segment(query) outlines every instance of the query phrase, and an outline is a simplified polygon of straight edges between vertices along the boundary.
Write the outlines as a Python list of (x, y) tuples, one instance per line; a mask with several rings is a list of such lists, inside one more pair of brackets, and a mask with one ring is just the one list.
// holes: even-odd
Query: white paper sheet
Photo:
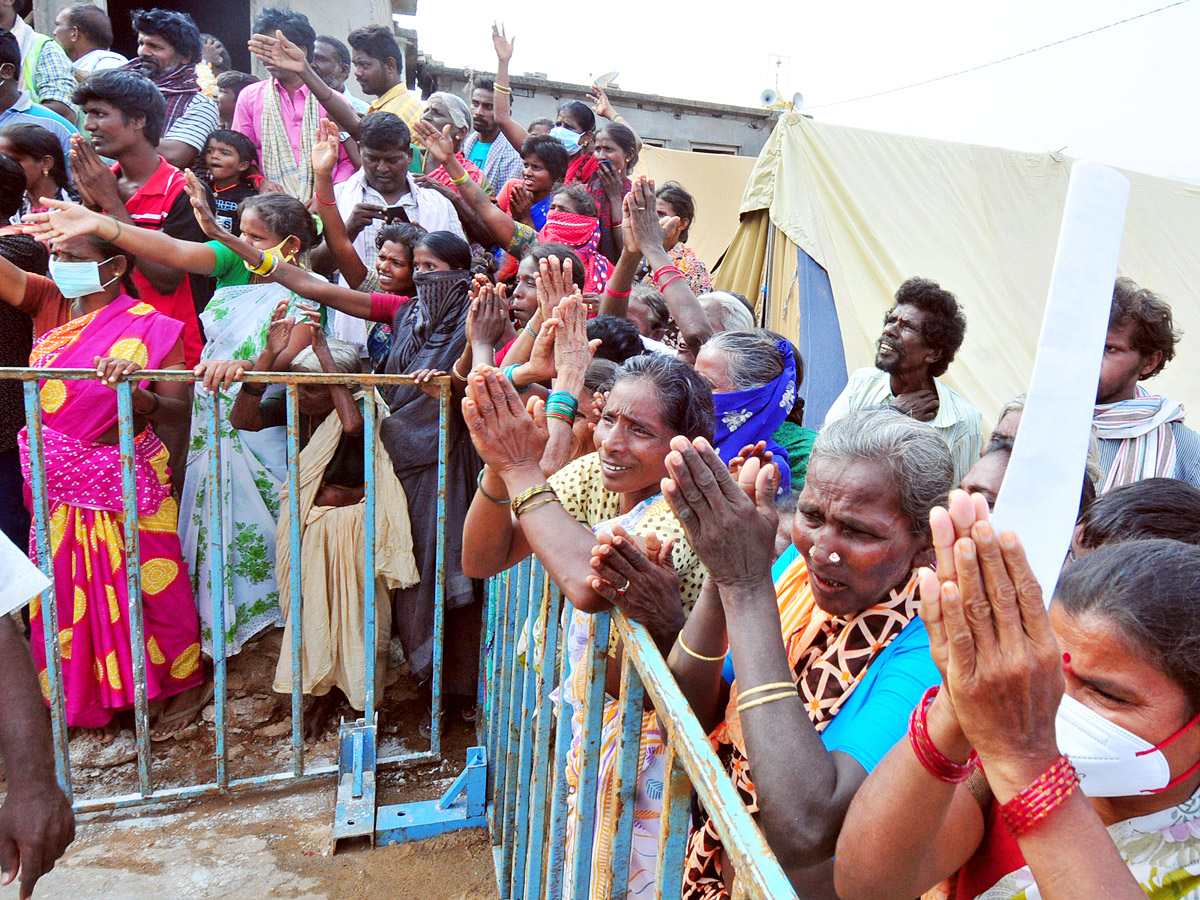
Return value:
[(998, 528), (1012, 529), (1019, 537), (1049, 606), (1074, 530), (1085, 470), (1090, 431), (1130, 189), (1129, 181), (1115, 169), (1079, 160), (1073, 165), (1030, 388), (1011, 458), (992, 516)]
[(50, 580), (31, 562), (25, 554), (4, 535), (0, 532), (0, 572), (5, 573), (3, 583), (0, 587), (0, 616), (8, 614), (24, 606), (51, 584)]

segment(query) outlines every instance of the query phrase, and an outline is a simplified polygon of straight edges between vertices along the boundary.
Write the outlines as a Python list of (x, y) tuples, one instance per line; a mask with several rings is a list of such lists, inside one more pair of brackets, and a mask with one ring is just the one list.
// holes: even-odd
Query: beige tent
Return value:
[[(783, 115), (755, 165), (740, 205), (741, 224), (717, 276), (718, 286), (761, 299), (764, 282), (768, 326), (799, 341), (814, 385), (807, 399), (816, 424), (848, 372), (871, 364), (882, 321), (896, 286), (914, 274), (935, 279), (958, 296), (968, 317), (967, 339), (945, 378), (992, 419), (1005, 402), (1028, 386), (1072, 160), (1054, 154), (1035, 154), (882, 133), (818, 123), (793, 112)], [(1184, 337), (1178, 358), (1147, 386), (1200, 410), (1200, 304), (1196, 279), (1200, 277), (1200, 185), (1126, 172), (1133, 185), (1119, 270), (1169, 299)], [(813, 320), (802, 324), (802, 310)]]

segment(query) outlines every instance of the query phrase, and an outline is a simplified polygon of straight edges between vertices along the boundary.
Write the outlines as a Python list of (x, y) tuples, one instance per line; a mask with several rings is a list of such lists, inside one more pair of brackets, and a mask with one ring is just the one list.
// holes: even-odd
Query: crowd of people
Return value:
[[(1025, 402), (1016, 397), (988, 435), (980, 411), (943, 381), (966, 335), (968, 305), (927, 277), (898, 285), (871, 364), (854, 372), (818, 430), (804, 426), (804, 360), (789, 338), (761, 328), (747, 298), (720, 290), (688, 241), (698, 206), (687, 186), (632, 177), (642, 140), (598, 87), (548, 120), (517, 121), (509, 75), (514, 39), (495, 26), (496, 75), (476, 78), (469, 95), (410, 92), (395, 35), (383, 25), (319, 36), (300, 12), (262, 8), (248, 46), (269, 77), (232, 71), (227, 49), (180, 11), (140, 10), (124, 23), (85, 3), (61, 10), (48, 36), (27, 24), (28, 0), (0, 0), (0, 322), (0, 365), (95, 369), (95, 379), (39, 381), (50, 559), (67, 723), (83, 739), (109, 743), (130, 721), (134, 700), (116, 383), (130, 380), (151, 740), (182, 740), (212, 697), (212, 655), (255, 653), (269, 628), (286, 630), (272, 688), (292, 692), (291, 631), (301, 628), (307, 737), (321, 735), (341, 701), (363, 710), (368, 652), (381, 690), (393, 633), (418, 684), (432, 678), (435, 599), (444, 590), (443, 687), (453, 713), (474, 717), (485, 581), (534, 553), (562, 591), (571, 672), (556, 709), (571, 720), (568, 835), (576, 833), (589, 617), (614, 606), (647, 627), (788, 877), (803, 897), (1200, 897), (1200, 442), (1178, 405), (1142, 386), (1172, 360), (1179, 337), (1166, 300), (1123, 277), (1115, 286), (1074, 543), (1048, 612), (1017, 537), (990, 524)], [(36, 690), (51, 696), (42, 607), (33, 602), (23, 641), (12, 622), (0, 622), (0, 669), (13, 706), (0, 725), (10, 789), (0, 813), (0, 864), (30, 888), (71, 840), (70, 809), (43, 775), (50, 763)], [(33, 470), (19, 382), (0, 382), (0, 527), (37, 561), (30, 517)], [(667, 746), (656, 712), (643, 715), (629, 881), (635, 895), (655, 882)], [(615, 836), (620, 639), (610, 639), (591, 879), (572, 894), (605, 900)], [(730, 897), (738, 874), (702, 804), (692, 817), (682, 895), (690, 900)], [(411, 383), (380, 390), (345, 383), (299, 387), (297, 455), (289, 459), (284, 388), (242, 380), (248, 371), (408, 375)], [(365, 465), (375, 461), (375, 571), (365, 571)], [(370, 578), (377, 598), (376, 647), (365, 647), (363, 597)], [(301, 558), (291, 557), (290, 467), (297, 472)], [(135, 60), (111, 51), (115, 28), (137, 34)], [(194, 370), (198, 383), (146, 380), (139, 371)], [(221, 536), (225, 584), (214, 586), (210, 546)], [(299, 568), (301, 620), (290, 620), (289, 586)], [(452, 403), (443, 433), (439, 399), (447, 381)], [(219, 454), (218, 498), (207, 474)], [(351, 73), (368, 103), (345, 91)]]

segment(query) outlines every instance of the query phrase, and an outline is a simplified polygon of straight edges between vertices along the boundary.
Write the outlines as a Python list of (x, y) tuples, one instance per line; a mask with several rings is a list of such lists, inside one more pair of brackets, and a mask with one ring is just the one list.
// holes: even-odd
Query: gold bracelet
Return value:
[(527, 504), (514, 513), (518, 521), (521, 516), (536, 508), (550, 503), (554, 503), (558, 501), (557, 496), (551, 496)]
[(771, 695), (751, 701), (747, 703), (739, 703), (735, 710), (740, 714), (747, 710), (773, 702), (777, 700), (786, 699), (792, 697), (799, 699), (799, 694), (794, 691)]
[(623, 116), (619, 114), (615, 114), (612, 120), (615, 123), (619, 123), (623, 120)]
[(500, 93), (507, 94), (511, 96), (512, 92), (510, 87), (506, 85), (502, 85), (498, 83), (494, 83), (493, 87), (495, 91), (499, 91)]
[(553, 494), (556, 498), (557, 496), (553, 488), (549, 483), (544, 483), (530, 488), (520, 493), (516, 498), (512, 500), (511, 505), (514, 515), (519, 516), (520, 512), (519, 509), (523, 504), (539, 494), (548, 493)]
[(468, 377), (459, 373), (458, 366), (461, 359), (456, 361), (452, 367), (452, 375), (456, 378), (464, 383), (468, 381)]
[(690, 656), (702, 662), (714, 662), (723, 661), (726, 657), (725, 653), (715, 656), (706, 656), (698, 653), (691, 649), (683, 640), (681, 632), (677, 637), (677, 642), (683, 651)]
[(454, 185), (462, 185), (471, 180), (469, 173), (464, 170), (463, 175), (459, 178), (451, 178), (451, 180)]
[(772, 683), (766, 683), (743, 691), (739, 689), (738, 695), (739, 701), (748, 697), (770, 690), (785, 688), (796, 690), (796, 686), (791, 682), (776, 682)]

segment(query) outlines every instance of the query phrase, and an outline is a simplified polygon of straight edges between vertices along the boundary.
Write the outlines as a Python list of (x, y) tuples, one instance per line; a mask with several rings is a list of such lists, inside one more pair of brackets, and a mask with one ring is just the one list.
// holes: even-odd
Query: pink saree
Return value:
[[(117, 422), (116, 392), (94, 380), (54, 380), (39, 381), (50, 516), (49, 529), (68, 725), (100, 728), (134, 701), (119, 447), (95, 441)], [(171, 495), (166, 448), (149, 427), (134, 439), (146, 652), (147, 697), (153, 702), (177, 694), (203, 682), (197, 612), (177, 533), (177, 506)], [(123, 295), (104, 308), (48, 332), (35, 345), (29, 362), (33, 367), (91, 368), (96, 357), (114, 356), (134, 360), (145, 368), (158, 368), (180, 338), (183, 325)], [(31, 646), (44, 694), (49, 695), (40, 601), (31, 604)], [(22, 429), (19, 442), (27, 505), (31, 506), (29, 436)]]

